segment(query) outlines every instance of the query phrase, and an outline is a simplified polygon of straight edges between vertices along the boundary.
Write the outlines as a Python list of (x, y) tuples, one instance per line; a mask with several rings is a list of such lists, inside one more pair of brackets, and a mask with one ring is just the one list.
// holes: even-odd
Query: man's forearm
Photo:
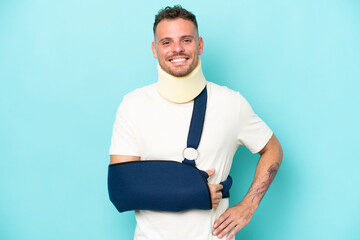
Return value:
[(226, 239), (230, 239), (241, 229), (249, 223), (260, 202), (276, 175), (282, 161), (282, 150), (280, 144), (274, 134), (266, 145), (259, 153), (261, 156), (257, 165), (254, 179), (248, 192), (242, 201), (224, 212), (215, 222), (214, 225), (213, 235), (217, 235), (219, 239), (228, 234)]
[(269, 166), (266, 173), (261, 176), (255, 178), (248, 192), (244, 198), (243, 201), (249, 205), (253, 212), (256, 210), (259, 204), (275, 177), (280, 166), (280, 162), (275, 162)]
[(260, 202), (273, 181), (277, 173), (282, 161), (282, 150), (280, 145), (278, 141), (274, 135), (269, 142), (269, 146), (267, 146), (263, 150), (259, 152), (261, 156), (257, 165), (254, 179), (248, 192), (243, 200), (254, 212), (256, 210)]

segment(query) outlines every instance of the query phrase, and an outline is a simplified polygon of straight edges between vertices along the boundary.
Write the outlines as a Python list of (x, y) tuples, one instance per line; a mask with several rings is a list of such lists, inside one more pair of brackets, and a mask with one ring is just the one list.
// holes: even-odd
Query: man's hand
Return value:
[(216, 220), (213, 227), (214, 227), (212, 234), (220, 239), (224, 236), (230, 232), (230, 234), (225, 238), (228, 240), (232, 238), (237, 232), (249, 223), (254, 213), (255, 212), (251, 210), (251, 207), (243, 202), (240, 202), (240, 203), (228, 209), (220, 216), (218, 220)]
[(275, 177), (282, 161), (282, 149), (276, 137), (273, 135), (263, 149), (258, 152), (261, 156), (257, 165), (253, 182), (248, 192), (242, 202), (228, 209), (215, 221), (214, 226), (213, 234), (220, 238), (224, 237), (227, 234), (229, 234), (226, 239), (230, 239), (241, 229), (247, 225), (250, 221), (261, 200)]
[[(222, 198), (222, 194), (221, 189), (222, 191), (223, 187), (221, 184), (207, 184), (209, 185), (210, 193), (211, 193), (212, 207), (214, 209), (216, 209), (220, 202)], [(207, 170), (206, 172), (209, 176), (209, 177), (213, 175), (215, 173), (215, 169), (210, 169), (212, 170)]]

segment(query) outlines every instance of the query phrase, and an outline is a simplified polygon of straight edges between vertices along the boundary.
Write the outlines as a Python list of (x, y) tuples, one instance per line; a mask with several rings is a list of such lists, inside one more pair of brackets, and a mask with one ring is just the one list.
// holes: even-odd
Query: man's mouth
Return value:
[(188, 59), (186, 58), (178, 58), (174, 59), (170, 59), (170, 62), (176, 63), (183, 62), (184, 62)]
[(183, 55), (179, 55), (177, 56), (173, 56), (169, 58), (169, 61), (174, 64), (182, 64), (186, 62), (186, 61), (190, 59), (188, 56)]

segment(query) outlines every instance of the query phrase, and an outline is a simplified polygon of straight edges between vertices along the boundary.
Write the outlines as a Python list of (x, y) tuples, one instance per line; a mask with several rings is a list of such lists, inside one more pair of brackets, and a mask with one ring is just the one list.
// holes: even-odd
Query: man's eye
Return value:
[(184, 39), (185, 44), (186, 43), (190, 43), (191, 41), (191, 39)]
[(166, 41), (161, 44), (165, 45), (169, 45), (171, 43), (168, 41)]

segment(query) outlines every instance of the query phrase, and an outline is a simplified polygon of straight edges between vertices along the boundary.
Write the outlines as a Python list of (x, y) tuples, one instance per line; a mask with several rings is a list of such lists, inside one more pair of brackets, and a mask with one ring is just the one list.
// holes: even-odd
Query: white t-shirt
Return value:
[[(193, 102), (178, 104), (168, 101), (159, 95), (156, 89), (156, 83), (136, 90), (124, 96), (123, 100), (118, 109), (114, 125), (109, 155), (121, 155), (140, 156), (142, 160), (168, 160), (183, 161), (182, 152), (187, 143), (187, 138), (193, 107)], [(246, 100), (237, 92), (207, 81), (208, 99), (203, 131), (198, 149), (199, 155), (195, 165), (200, 169), (205, 170), (216, 169), (215, 174), (208, 179), (208, 183), (217, 184), (226, 179), (230, 171), (234, 155), (239, 145), (244, 145), (253, 153), (260, 151), (266, 144), (272, 135), (272, 131), (254, 112)], [(228, 199), (222, 199), (218, 207), (214, 210), (191, 210), (178, 213), (149, 211), (134, 211), (137, 223), (134, 240), (182, 240), (187, 239), (206, 240), (219, 239), (212, 235), (212, 225), (229, 206)], [(232, 176), (235, 182), (237, 176)]]

